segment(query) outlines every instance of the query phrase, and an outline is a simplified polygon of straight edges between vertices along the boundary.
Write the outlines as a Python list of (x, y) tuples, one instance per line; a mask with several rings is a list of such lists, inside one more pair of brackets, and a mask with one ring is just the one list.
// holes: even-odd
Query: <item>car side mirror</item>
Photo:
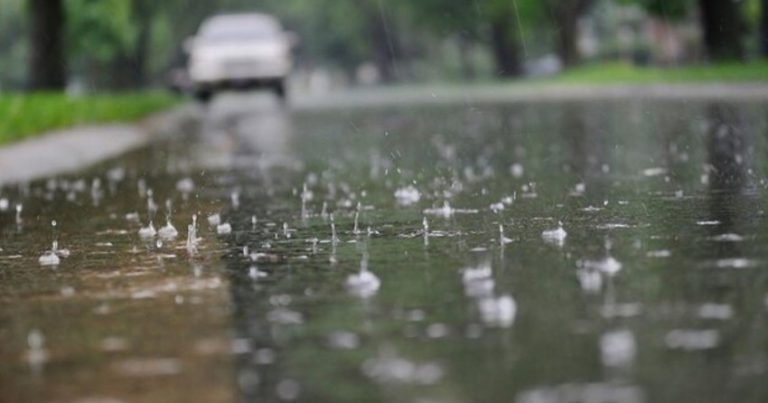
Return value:
[(193, 37), (189, 37), (183, 41), (182, 47), (185, 52), (189, 54), (190, 53), (191, 53), (194, 48), (197, 41), (197, 37), (191, 36)]

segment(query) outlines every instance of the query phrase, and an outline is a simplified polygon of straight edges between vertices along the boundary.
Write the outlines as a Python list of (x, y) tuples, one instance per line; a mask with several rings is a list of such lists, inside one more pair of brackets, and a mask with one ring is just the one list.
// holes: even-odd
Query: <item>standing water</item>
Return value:
[[(71, 176), (3, 189), (3, 198), (23, 206), (23, 228), (12, 210), (0, 213), (0, 315), (4, 324), (0, 337), (0, 401), (230, 401), (509, 402), (761, 402), (766, 400), (768, 268), (768, 167), (760, 157), (768, 152), (768, 105), (759, 102), (645, 101), (444, 104), (344, 110), (273, 110), (226, 96), (212, 105), (200, 127)], [(154, 199), (168, 200), (166, 225), (187, 216), (187, 242), (164, 241), (163, 249), (136, 236), (145, 224), (154, 229)], [(57, 270), (41, 268), (40, 253), (49, 241), (53, 216), (66, 233), (61, 240), (76, 253), (63, 260), (52, 242)], [(104, 183), (105, 173), (118, 166), (126, 178)], [(134, 211), (146, 204), (149, 215), (139, 219)], [(97, 189), (98, 207), (90, 198)]]

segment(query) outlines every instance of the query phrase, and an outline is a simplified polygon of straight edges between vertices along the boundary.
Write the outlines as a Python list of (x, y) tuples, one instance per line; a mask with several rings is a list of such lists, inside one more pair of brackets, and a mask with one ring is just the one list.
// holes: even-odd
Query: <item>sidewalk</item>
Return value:
[(79, 127), (55, 131), (15, 143), (0, 147), (0, 185), (29, 181), (57, 174), (72, 172), (79, 170), (103, 160), (119, 155), (148, 143), (154, 135), (171, 131), (189, 112), (189, 107), (182, 106), (150, 117), (134, 124), (117, 124)]

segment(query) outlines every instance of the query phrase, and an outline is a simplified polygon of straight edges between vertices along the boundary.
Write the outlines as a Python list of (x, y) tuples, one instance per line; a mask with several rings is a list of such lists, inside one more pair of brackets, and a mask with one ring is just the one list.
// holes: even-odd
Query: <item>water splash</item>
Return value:
[(357, 208), (355, 212), (354, 219), (353, 234), (357, 235), (360, 234), (359, 225), (359, 216), (361, 208), (361, 205), (359, 201), (357, 204)]
[(514, 242), (514, 240), (506, 237), (504, 231), (504, 227), (500, 223), (499, 228), (499, 241), (500, 245), (503, 245)]
[(230, 198), (233, 209), (238, 209), (240, 205), (240, 194), (239, 190), (235, 190), (231, 192)]
[(368, 270), (368, 258), (367, 254), (364, 254), (361, 260), (359, 273), (350, 275), (347, 278), (345, 284), (350, 293), (362, 298), (367, 298), (376, 294), (380, 287), (381, 283), (378, 277)]
[(504, 328), (511, 327), (516, 316), (517, 309), (517, 305), (514, 299), (509, 295), (503, 295), (499, 297), (482, 298), (478, 303), (478, 307), (483, 321), (486, 325), (493, 327), (500, 327)]
[(158, 233), (159, 238), (166, 241), (175, 239), (178, 235), (178, 232), (171, 222), (172, 208), (171, 200), (169, 198), (166, 202), (166, 225), (159, 230)]
[(64, 257), (68, 257), (70, 253), (68, 249), (59, 249), (57, 227), (57, 222), (53, 219), (51, 223), (53, 235), (52, 245), (51, 249), (47, 251), (39, 257), (38, 261), (40, 265), (45, 266), (57, 266), (60, 262), (60, 258)]
[(567, 236), (567, 232), (564, 230), (562, 222), (558, 222), (558, 229), (547, 230), (543, 231), (541, 235), (543, 240), (548, 243), (554, 244), (560, 246), (564, 245), (565, 240)]
[(232, 228), (231, 224), (227, 223), (223, 223), (216, 226), (216, 230), (217, 234), (222, 235), (230, 234), (232, 232)]
[(153, 224), (153, 220), (150, 220), (148, 226), (140, 228), (138, 232), (139, 237), (145, 240), (150, 239), (156, 236), (157, 232)]
[(425, 214), (434, 215), (446, 218), (450, 218), (455, 214), (477, 214), (479, 211), (475, 209), (459, 209), (451, 207), (448, 201), (444, 201), (443, 206), (438, 208), (428, 208), (423, 211)]
[(217, 226), (221, 224), (221, 218), (219, 214), (215, 213), (216, 214), (212, 214), (207, 217), (208, 224), (211, 226)]
[(153, 198), (153, 190), (149, 188), (146, 192), (147, 196), (147, 209), (150, 216), (150, 217), (154, 217), (158, 209), (158, 207)]
[(340, 240), (337, 236), (336, 227), (333, 213), (329, 215), (330, 219), (331, 233), (331, 242), (335, 244)]
[(32, 329), (27, 336), (27, 340), (28, 350), (26, 356), (27, 361), (34, 373), (40, 373), (42, 370), (45, 363), (48, 359), (48, 354), (45, 348), (45, 338), (41, 331), (37, 329)]
[(421, 198), (421, 194), (417, 188), (412, 185), (408, 185), (408, 186), (395, 190), (394, 196), (396, 199), (398, 205), (404, 206), (408, 206), (417, 203)]
[(186, 248), (189, 253), (193, 254), (197, 252), (197, 246), (198, 242), (197, 233), (197, 215), (193, 213), (192, 219), (192, 223), (188, 225), (188, 235), (186, 243)]
[(17, 204), (16, 207), (16, 212), (15, 221), (17, 226), (21, 226), (23, 223), (22, 216), (21, 216), (23, 208), (23, 205), (21, 204)]
[(306, 181), (303, 185), (302, 191), (300, 196), (301, 200), (301, 218), (304, 222), (309, 216), (307, 209), (307, 202), (311, 201), (313, 197), (312, 192), (308, 190)]

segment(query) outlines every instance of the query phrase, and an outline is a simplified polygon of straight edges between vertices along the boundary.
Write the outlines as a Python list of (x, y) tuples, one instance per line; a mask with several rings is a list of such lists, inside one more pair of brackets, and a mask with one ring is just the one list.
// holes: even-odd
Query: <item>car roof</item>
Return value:
[(277, 19), (269, 15), (260, 13), (233, 13), (229, 14), (221, 14), (210, 17), (203, 22), (200, 28), (200, 33), (204, 35), (210, 33), (214, 33), (218, 31), (234, 31), (240, 29), (246, 30), (273, 31), (278, 31), (281, 29), (280, 24)]

